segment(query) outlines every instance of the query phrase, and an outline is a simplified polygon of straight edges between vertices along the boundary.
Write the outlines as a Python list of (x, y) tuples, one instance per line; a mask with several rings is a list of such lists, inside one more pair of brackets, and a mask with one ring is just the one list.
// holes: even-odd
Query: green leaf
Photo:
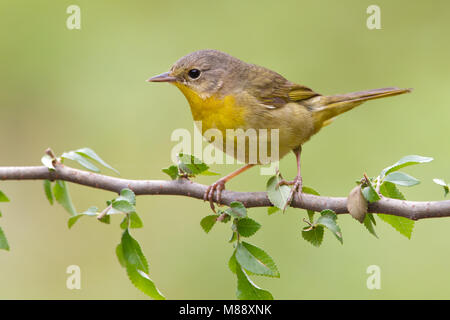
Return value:
[(267, 209), (268, 215), (271, 215), (279, 211), (280, 211), (280, 209), (274, 206), (275, 207), (268, 207)]
[(51, 182), (48, 180), (44, 180), (43, 184), (44, 186), (44, 190), (47, 198), (50, 204), (53, 205), (54, 201), (53, 199), (53, 195), (51, 187)]
[(218, 216), (219, 215), (207, 215), (209, 216), (205, 216), (200, 222), (200, 224), (203, 230), (207, 233), (209, 233), (209, 232), (215, 224), (217, 220)]
[(135, 194), (131, 189), (125, 188), (120, 191), (120, 196), (114, 200), (124, 200), (128, 201), (131, 205), (136, 205), (136, 201)]
[(361, 191), (366, 200), (370, 202), (374, 202), (379, 200), (381, 199), (379, 195), (375, 189), (371, 181), (368, 181), (369, 185), (363, 188)]
[(237, 232), (232, 232), (232, 236), (230, 238), (228, 242), (231, 243), (232, 243), (237, 240)]
[(127, 273), (130, 280), (136, 288), (137, 288), (150, 297), (156, 300), (165, 300), (165, 298), (150, 278), (148, 274), (144, 272), (132, 265), (128, 264), (126, 266)]
[(305, 186), (303, 186), (302, 189), (302, 193), (312, 194), (313, 195), (320, 196), (320, 195), (317, 191), (312, 188)]
[(374, 226), (374, 221), (375, 221), (373, 216), (371, 213), (367, 213), (365, 216), (363, 223), (363, 224), (369, 232), (377, 238), (379, 238), (378, 237), (375, 231)]
[(246, 217), (247, 218), (239, 219), (237, 222), (237, 230), (240, 235), (244, 237), (249, 237), (255, 234), (261, 227), (261, 225), (253, 219)]
[(144, 255), (138, 242), (129, 234), (128, 229), (123, 232), (121, 242), (123, 253), (124, 258), (127, 264), (135, 267), (140, 270), (144, 271), (145, 273), (149, 273), (148, 263)]
[(0, 249), (6, 250), (9, 251), (10, 249), (7, 239), (1, 227), (0, 229)]
[(426, 157), (415, 155), (409, 155), (402, 158), (394, 164), (384, 169), (381, 173), (381, 177), (383, 177), (387, 175), (392, 172), (396, 171), (404, 167), (416, 164), (431, 162), (434, 159), (430, 157)]
[(53, 193), (56, 201), (63, 206), (65, 210), (71, 214), (73, 216), (77, 215), (77, 212), (72, 202), (68, 189), (66, 182), (61, 180), (57, 180), (53, 188)]
[(118, 259), (121, 266), (125, 268), (126, 268), (126, 261), (124, 256), (123, 253), (122, 245), (120, 244), (118, 244), (116, 248), (116, 255)]
[(140, 228), (141, 228), (143, 227), (143, 223), (139, 216), (136, 212), (132, 212), (128, 214), (130, 215), (129, 216), (130, 222), (129, 227), (133, 229)]
[(102, 165), (103, 166), (119, 174), (119, 172), (100, 158), (92, 149), (88, 148), (82, 148), (74, 151), (76, 153), (88, 159), (96, 161)]
[(55, 170), (55, 168), (53, 164), (53, 160), (50, 156), (46, 154), (41, 159), (42, 164), (48, 168), (50, 170)]
[[(88, 209), (88, 210), (70, 217), (68, 221), (68, 224), (69, 230), (81, 217), (86, 216), (97, 216), (98, 208), (94, 206), (89, 208)], [(107, 223), (109, 223), (108, 221)]]
[(10, 201), (8, 197), (1, 191), (0, 192), (0, 202), (8, 202)]
[(230, 203), (229, 208), (224, 211), (232, 217), (237, 218), (239, 219), (247, 216), (247, 210), (243, 204), (241, 202), (237, 201), (234, 201)]
[(77, 214), (79, 215), (71, 216), (68, 220), (68, 227), (69, 229), (72, 228), (73, 225), (83, 216), (85, 215), (82, 214)]
[[(389, 224), (402, 234), (406, 236), (406, 237), (410, 239), (415, 222), (412, 220), (406, 218), (383, 214), (377, 214), (378, 217), (384, 221)], [(396, 185), (390, 182), (384, 182), (381, 184), (380, 189), (381, 194), (387, 197), (401, 200), (405, 200), (404, 195), (397, 189)]]
[(405, 200), (405, 198), (403, 194), (399, 191), (395, 184), (390, 182), (385, 181), (381, 184), (380, 188), (380, 192), (383, 196), (395, 199), (404, 200)]
[(228, 265), (231, 272), (236, 274), (236, 270), (239, 266), (240, 267), (236, 259), (235, 252), (236, 254), (236, 250), (234, 250), (232, 255), (229, 260)]
[(448, 185), (444, 180), (435, 178), (434, 180), (433, 178), (433, 182), (443, 187), (444, 191), (444, 197), (446, 197), (449, 192), (449, 187)]
[(407, 186), (412, 186), (416, 185), (420, 183), (420, 181), (413, 177), (405, 173), (396, 171), (389, 174), (384, 178), (384, 181), (390, 182), (396, 184), (396, 185)]
[(104, 216), (97, 220), (99, 221), (106, 224), (110, 224), (110, 215), (104, 215)]
[(74, 151), (68, 151), (70, 152), (66, 152), (61, 155), (61, 158), (72, 160), (77, 162), (82, 166), (89, 170), (96, 172), (100, 172), (99, 168), (97, 167), (89, 161), (86, 158), (79, 154)]
[(268, 197), (271, 203), (280, 210), (284, 209), (288, 200), (291, 189), (288, 185), (277, 185), (281, 180), (280, 175), (275, 175), (268, 179), (266, 188)]
[(382, 220), (389, 224), (393, 227), (403, 235), (410, 239), (414, 226), (414, 221), (403, 217), (396, 216), (384, 214), (377, 214), (378, 217)]
[(238, 243), (236, 250), (236, 258), (238, 262), (244, 269), (249, 271), (254, 274), (272, 277), (279, 277), (280, 275), (277, 268), (275, 263), (272, 259), (266, 252), (261, 249), (246, 242), (241, 242), (243, 243)]
[(123, 219), (120, 224), (120, 228), (124, 230), (128, 228), (129, 224), (129, 216), (127, 213)]
[(176, 180), (179, 176), (178, 167), (174, 165), (172, 165), (169, 167), (161, 170), (165, 173), (169, 175), (172, 180)]
[[(183, 172), (189, 175), (189, 176), (193, 176), (207, 172), (209, 168), (210, 167), (197, 158), (191, 155), (180, 153), (177, 158), (178, 158), (178, 168)], [(209, 176), (210, 172), (206, 174)]]
[(317, 225), (321, 225), (325, 227), (332, 232), (341, 243), (343, 243), (342, 233), (341, 232), (340, 227), (336, 224), (337, 219), (337, 215), (331, 210), (327, 209), (325, 210), (324, 210), (320, 213), (321, 215), (317, 220), (315, 224)]
[(129, 279), (136, 287), (147, 295), (154, 299), (166, 299), (156, 287), (154, 283), (150, 278), (148, 274), (148, 263), (138, 243), (129, 233), (127, 228), (122, 235), (121, 243), (116, 248), (116, 254), (120, 264), (126, 268)]
[[(321, 195), (314, 189), (306, 186), (303, 186), (302, 188), (302, 192), (305, 193), (314, 195), (319, 196)], [(307, 210), (308, 218), (309, 216), (309, 220), (312, 224), (313, 220), (313, 217), (315, 212), (311, 210)]]
[(124, 213), (129, 213), (134, 212), (136, 211), (134, 207), (128, 200), (124, 199), (120, 200), (113, 200), (112, 202), (112, 206), (114, 209)]
[(311, 228), (310, 226), (307, 226), (303, 228), (302, 233), (302, 237), (309, 242), (315, 246), (318, 247), (320, 246), (323, 240), (324, 231), (324, 227), (322, 226), (316, 226)]
[(267, 291), (260, 288), (253, 283), (243, 269), (239, 265), (236, 269), (237, 281), (237, 290), (236, 294), (238, 299), (243, 300), (273, 300), (273, 297), (271, 293)]

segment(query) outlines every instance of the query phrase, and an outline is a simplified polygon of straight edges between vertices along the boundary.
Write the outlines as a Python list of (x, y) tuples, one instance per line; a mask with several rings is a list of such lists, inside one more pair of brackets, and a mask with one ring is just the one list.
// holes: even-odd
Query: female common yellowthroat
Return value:
[[(289, 81), (279, 74), (263, 67), (246, 63), (225, 53), (215, 50), (201, 50), (189, 54), (178, 60), (169, 71), (148, 79), (149, 82), (169, 82), (178, 87), (189, 102), (194, 120), (202, 122), (202, 133), (209, 129), (218, 129), (226, 139), (226, 129), (279, 129), (279, 155), (280, 159), (290, 151), (294, 151), (297, 159), (297, 175), (294, 181), (282, 183), (294, 185), (288, 200), (289, 204), (296, 190), (301, 194), (302, 186), (300, 159), (302, 145), (323, 127), (327, 125), (338, 115), (352, 109), (366, 101), (410, 92), (410, 89), (401, 89), (394, 87), (377, 89), (338, 95), (324, 96), (304, 86)], [(220, 204), (220, 195), (227, 181), (255, 165), (255, 163), (248, 163), (248, 154), (246, 150), (245, 166), (238, 170), (220, 179), (207, 189), (204, 199), (209, 201), (214, 211), (214, 194), (216, 190), (216, 202)], [(219, 144), (224, 150), (226, 143)]]

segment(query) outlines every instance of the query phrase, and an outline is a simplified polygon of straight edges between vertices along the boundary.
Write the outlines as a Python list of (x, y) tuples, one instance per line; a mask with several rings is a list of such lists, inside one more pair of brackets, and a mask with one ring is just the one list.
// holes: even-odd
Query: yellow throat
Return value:
[(213, 95), (207, 97), (203, 97), (189, 87), (179, 83), (174, 83), (183, 93), (188, 101), (189, 102), (194, 121), (202, 121), (202, 134), (207, 130), (213, 128), (219, 129), (225, 136), (225, 129), (231, 129), (244, 128), (245, 120), (245, 109), (242, 107), (235, 104), (235, 99), (232, 95), (226, 96), (222, 99), (220, 99)]

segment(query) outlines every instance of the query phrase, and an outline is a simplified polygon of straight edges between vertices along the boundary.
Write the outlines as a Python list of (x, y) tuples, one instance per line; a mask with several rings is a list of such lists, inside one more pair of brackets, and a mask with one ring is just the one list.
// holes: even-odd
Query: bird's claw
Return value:
[(297, 176), (293, 181), (285, 181), (284, 179), (279, 182), (279, 185), (293, 185), (293, 186), (290, 192), (289, 196), (283, 209), (283, 213), (284, 212), (286, 208), (290, 205), (293, 199), (296, 192), (297, 192), (299, 198), (301, 196), (303, 184), (302, 178), (301, 176)]
[(225, 188), (225, 181), (223, 180), (219, 180), (214, 183), (208, 187), (204, 194), (204, 198), (203, 196), (204, 201), (209, 201), (211, 209), (216, 213), (215, 207), (214, 204), (214, 193), (216, 190), (216, 200), (217, 204), (221, 205), (221, 194), (222, 192)]

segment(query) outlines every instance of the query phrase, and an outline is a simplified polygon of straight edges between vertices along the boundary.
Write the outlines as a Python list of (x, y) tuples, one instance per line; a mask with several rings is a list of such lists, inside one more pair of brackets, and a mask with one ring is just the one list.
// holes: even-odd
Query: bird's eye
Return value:
[(191, 69), (188, 73), (189, 77), (193, 79), (197, 79), (200, 75), (201, 71), (200, 73), (200, 70), (196, 69)]

